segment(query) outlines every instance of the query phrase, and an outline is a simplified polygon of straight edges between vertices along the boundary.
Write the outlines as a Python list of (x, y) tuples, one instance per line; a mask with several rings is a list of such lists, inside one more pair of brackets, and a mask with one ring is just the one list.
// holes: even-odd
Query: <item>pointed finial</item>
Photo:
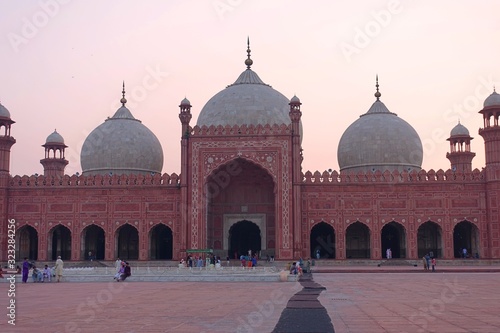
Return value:
[(494, 92), (495, 93), (496, 93), (495, 84), (493, 88)]
[(247, 37), (247, 59), (245, 60), (245, 64), (247, 67), (247, 69), (250, 69), (253, 62), (251, 58), (250, 57), (251, 52), (250, 48), (249, 37)]
[(379, 91), (378, 76), (378, 73), (376, 76), (376, 93), (374, 95), (377, 99), (377, 101), (379, 101), (381, 96), (381, 93)]
[(125, 84), (123, 80), (122, 96), (121, 100), (120, 101), (122, 104), (122, 106), (126, 106), (125, 105), (127, 101), (125, 97)]

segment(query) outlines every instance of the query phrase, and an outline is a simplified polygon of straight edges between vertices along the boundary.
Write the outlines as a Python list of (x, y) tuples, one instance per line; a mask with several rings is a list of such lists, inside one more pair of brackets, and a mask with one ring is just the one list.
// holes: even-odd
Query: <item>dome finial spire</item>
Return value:
[(374, 95), (377, 99), (377, 101), (379, 101), (381, 96), (381, 93), (379, 91), (378, 76), (378, 74), (376, 74), (376, 93)]
[(123, 80), (122, 96), (121, 100), (120, 101), (122, 104), (122, 106), (126, 106), (125, 105), (127, 101), (125, 97), (125, 84)]
[(245, 64), (247, 67), (247, 69), (250, 69), (253, 62), (251, 58), (250, 57), (251, 52), (250, 47), (249, 37), (247, 37), (247, 59), (245, 60)]

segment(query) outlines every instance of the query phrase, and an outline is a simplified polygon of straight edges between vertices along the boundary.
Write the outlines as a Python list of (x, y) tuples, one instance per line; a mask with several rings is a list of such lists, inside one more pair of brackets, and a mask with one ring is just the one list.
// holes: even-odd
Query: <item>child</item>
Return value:
[(432, 258), (431, 262), (432, 268), (432, 272), (435, 272), (435, 268), (436, 262), (435, 256), (434, 258)]
[(43, 272), (43, 281), (48, 280), (46, 281), (51, 282), (52, 272), (51, 268), (48, 267), (48, 265), (45, 265)]

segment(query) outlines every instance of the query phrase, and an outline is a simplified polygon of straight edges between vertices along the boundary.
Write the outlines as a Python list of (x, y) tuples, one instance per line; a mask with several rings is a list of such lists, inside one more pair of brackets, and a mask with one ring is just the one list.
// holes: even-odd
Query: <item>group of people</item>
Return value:
[(127, 261), (123, 261), (118, 258), (115, 263), (115, 267), (117, 271), (118, 272), (114, 275), (114, 279), (118, 282), (123, 281), (130, 276), (131, 276), (131, 269), (130, 265)]
[(310, 271), (310, 260), (307, 260), (306, 264), (304, 264), (304, 262), (302, 258), (298, 258), (300, 259), (296, 262), (293, 262), (290, 267), (290, 274), (295, 275), (301, 276), (303, 275), (304, 267), (307, 273), (308, 272)]
[(255, 253), (252, 257), (251, 255), (247, 256), (241, 255), (240, 258), (241, 265), (243, 268), (247, 267), (249, 268), (258, 266), (257, 265), (257, 256)]
[(434, 256), (433, 252), (429, 252), (431, 253), (428, 253), (423, 257), (422, 258), (424, 270), (425, 271), (433, 270), (431, 271), (435, 273), (436, 259)]
[(64, 264), (60, 256), (58, 256), (53, 269), (45, 265), (43, 269), (39, 269), (34, 263), (29, 262), (27, 257), (24, 258), (22, 269), (22, 282), (27, 284), (30, 273), (34, 283), (43, 282), (52, 282), (52, 277), (55, 277), (57, 282), (59, 282), (62, 280), (63, 272), (63, 268)]

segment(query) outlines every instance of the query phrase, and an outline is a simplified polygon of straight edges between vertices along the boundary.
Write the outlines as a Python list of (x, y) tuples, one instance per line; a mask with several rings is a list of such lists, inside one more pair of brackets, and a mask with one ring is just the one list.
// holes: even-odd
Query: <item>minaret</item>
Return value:
[(11, 147), (17, 142), (11, 135), (11, 125), (15, 123), (11, 118), (8, 110), (0, 102), (0, 173), (5, 173), (9, 176), (10, 168), (10, 153)]
[(69, 162), (65, 158), (65, 148), (68, 148), (64, 143), (63, 137), (55, 130), (53, 133), (48, 136), (44, 145), (41, 146), (45, 148), (45, 158), (39, 161), (44, 166), (44, 177), (60, 177), (64, 176), (64, 170), (66, 166)]
[(445, 155), (451, 161), (451, 167), (452, 171), (468, 172), (472, 172), (472, 160), (476, 154), (470, 151), (470, 141), (473, 139), (470, 135), (468, 129), (459, 123), (451, 130), (450, 137), (446, 140), (450, 141), (450, 152)]
[(181, 208), (182, 206), (181, 215), (181, 245), (180, 251), (185, 252), (188, 247), (187, 241), (188, 229), (188, 216), (189, 212), (188, 210), (190, 197), (188, 192), (189, 178), (188, 180), (189, 166), (189, 138), (191, 133), (191, 129), (189, 125), (191, 118), (192, 118), (190, 101), (186, 98), (184, 98), (179, 105), (180, 110), (179, 117), (182, 126), (181, 129), (181, 171), (179, 188), (181, 192)]
[(485, 144), (485, 152), (486, 196), (485, 200), (486, 204), (486, 226), (483, 231), (487, 236), (487, 242), (486, 244), (487, 250), (483, 257), (498, 258), (500, 255), (500, 245), (498, 233), (500, 226), (500, 221), (498, 211), (500, 204), (500, 126), (499, 122), (500, 114), (500, 95), (494, 90), (492, 94), (484, 100), (483, 108), (479, 113), (483, 114), (484, 128), (479, 129), (479, 134), (483, 137)]
[(302, 168), (301, 164), (303, 159), (302, 154), (301, 142), (300, 121), (302, 113), (300, 109), (301, 105), (300, 99), (294, 95), (291, 99), (289, 104), (290, 108), (289, 115), (291, 120), (292, 150), (292, 171), (293, 211), (292, 221), (293, 229), (294, 257), (304, 257), (308, 254), (306, 249), (302, 249), (301, 236), (302, 231), (301, 228), (302, 223), (301, 222), (302, 217), (301, 214), (301, 197), (302, 175)]
[[(490, 168), (500, 169), (500, 127), (499, 123), (500, 113), (500, 95), (494, 91), (484, 102), (484, 108), (479, 113), (483, 114), (484, 128), (479, 129), (479, 133), (483, 138), (485, 142), (485, 151), (486, 169)], [(500, 180), (500, 175), (498, 175), (498, 180)]]

